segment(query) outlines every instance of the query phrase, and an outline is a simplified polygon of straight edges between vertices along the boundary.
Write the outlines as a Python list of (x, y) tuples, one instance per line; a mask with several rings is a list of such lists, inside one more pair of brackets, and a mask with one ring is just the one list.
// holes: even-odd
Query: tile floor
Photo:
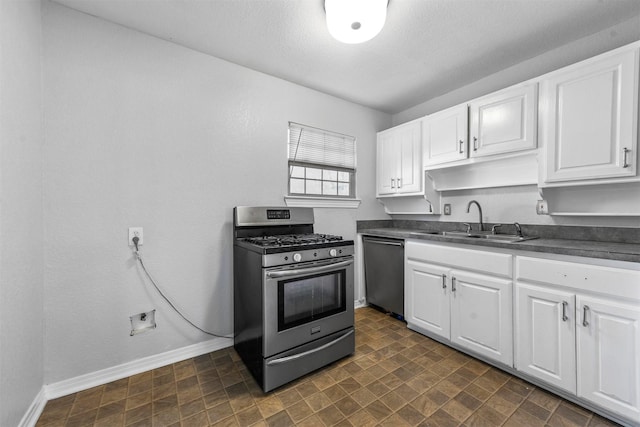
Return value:
[(370, 308), (356, 309), (356, 354), (265, 395), (257, 386), (233, 349), (228, 348), (53, 400), (48, 402), (36, 426), (180, 426), (189, 427), (210, 426), (402, 426), (612, 426), (616, 424), (519, 379), (407, 329), (405, 324)]

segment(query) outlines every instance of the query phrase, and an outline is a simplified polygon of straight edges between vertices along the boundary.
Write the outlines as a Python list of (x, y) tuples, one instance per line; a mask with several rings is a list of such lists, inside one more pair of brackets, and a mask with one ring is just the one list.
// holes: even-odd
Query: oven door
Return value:
[(268, 357), (353, 326), (354, 322), (354, 297), (353, 256), (267, 269), (264, 270), (263, 284), (264, 300), (264, 324), (263, 357)]

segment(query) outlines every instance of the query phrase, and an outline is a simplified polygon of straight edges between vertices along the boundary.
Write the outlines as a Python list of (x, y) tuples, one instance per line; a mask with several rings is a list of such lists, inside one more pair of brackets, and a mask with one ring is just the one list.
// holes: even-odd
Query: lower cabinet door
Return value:
[(577, 334), (577, 395), (633, 421), (640, 425), (640, 307), (625, 304), (600, 298), (582, 296), (578, 295), (576, 300)]
[(453, 270), (451, 280), (451, 340), (461, 346), (492, 359), (513, 367), (512, 310), (512, 281), (458, 270)]
[(552, 288), (516, 283), (515, 312), (515, 364), (516, 369), (574, 394), (576, 393), (575, 332), (575, 294)]
[(450, 312), (448, 282), (449, 278), (449, 269), (446, 268), (408, 260), (405, 275), (405, 318), (410, 328), (423, 332), (430, 332), (449, 339), (450, 335)]

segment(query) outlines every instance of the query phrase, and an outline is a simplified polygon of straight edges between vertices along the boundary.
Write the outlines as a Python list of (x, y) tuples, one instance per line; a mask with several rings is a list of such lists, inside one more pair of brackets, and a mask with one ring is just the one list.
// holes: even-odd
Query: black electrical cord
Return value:
[(220, 338), (233, 338), (233, 335), (222, 335), (213, 333), (205, 330), (201, 328), (195, 324), (181, 313), (169, 299), (160, 289), (151, 275), (144, 264), (143, 260), (138, 247), (139, 238), (136, 236), (132, 238), (135, 248), (135, 255), (147, 277), (153, 285), (156, 290), (172, 309), (184, 319), (185, 321), (198, 330), (208, 335)]

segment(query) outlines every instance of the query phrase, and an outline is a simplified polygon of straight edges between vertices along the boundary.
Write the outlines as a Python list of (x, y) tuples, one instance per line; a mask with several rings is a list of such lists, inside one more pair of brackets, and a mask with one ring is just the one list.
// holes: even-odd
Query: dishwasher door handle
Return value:
[(384, 245), (395, 246), (404, 247), (404, 242), (402, 241), (390, 241), (384, 240), (368, 239), (364, 239), (364, 242), (369, 243), (380, 244)]

